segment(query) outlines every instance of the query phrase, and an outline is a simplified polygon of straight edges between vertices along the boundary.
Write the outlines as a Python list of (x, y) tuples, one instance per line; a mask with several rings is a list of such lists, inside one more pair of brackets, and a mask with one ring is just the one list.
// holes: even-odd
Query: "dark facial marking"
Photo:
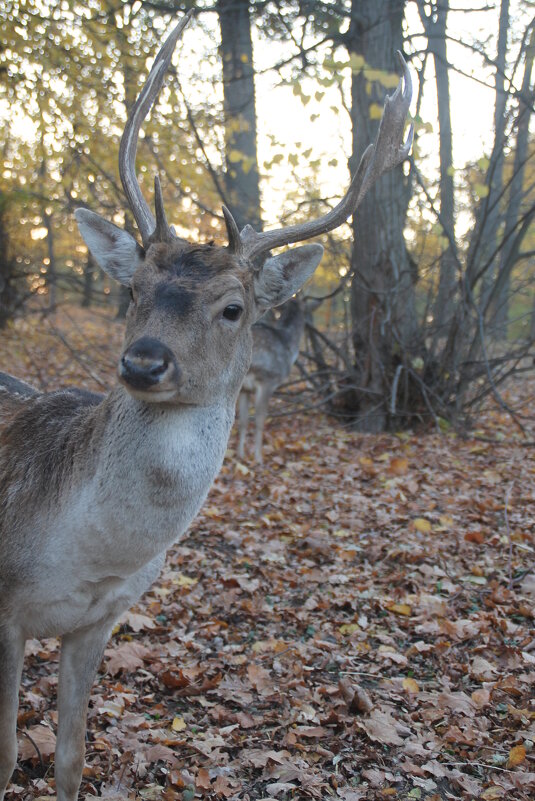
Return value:
[(168, 272), (177, 277), (196, 280), (200, 279), (206, 280), (225, 270), (232, 269), (235, 265), (234, 259), (229, 256), (227, 249), (205, 244), (206, 245), (188, 245), (179, 249), (165, 248), (157, 245), (152, 253), (155, 265), (160, 271)]
[(155, 295), (155, 308), (165, 313), (177, 315), (181, 315), (185, 314), (192, 308), (194, 299), (194, 293), (188, 289), (165, 282), (161, 282), (156, 288)]

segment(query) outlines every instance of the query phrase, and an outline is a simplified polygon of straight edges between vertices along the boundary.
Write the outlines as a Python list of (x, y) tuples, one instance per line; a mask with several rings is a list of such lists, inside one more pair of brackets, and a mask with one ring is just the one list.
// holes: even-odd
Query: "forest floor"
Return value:
[[(92, 692), (81, 798), (204, 799), (341, 799), (346, 801), (398, 799), (469, 799), (534, 801), (535, 789), (535, 450), (525, 445), (509, 418), (491, 404), (469, 439), (450, 432), (367, 436), (347, 432), (321, 414), (273, 418), (268, 422), (264, 466), (236, 461), (233, 436), (224, 468), (186, 539), (171, 549), (161, 579), (117, 625)], [(18, 375), (51, 388), (75, 381), (95, 390), (112, 379), (111, 341), (117, 354), (121, 328), (92, 321), (88, 316), (77, 335), (70, 332), (68, 315), (49, 323), (24, 324), (1, 339), (0, 362)], [(20, 759), (7, 800), (53, 796), (53, 767), (58, 641), (29, 642), (19, 713)], [(526, 413), (535, 407), (535, 383), (511, 384), (508, 398), (523, 402)]]

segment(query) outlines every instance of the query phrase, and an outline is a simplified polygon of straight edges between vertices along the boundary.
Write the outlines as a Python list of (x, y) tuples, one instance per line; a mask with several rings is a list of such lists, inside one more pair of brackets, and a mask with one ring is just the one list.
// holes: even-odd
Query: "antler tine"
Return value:
[(261, 254), (274, 248), (305, 240), (333, 230), (344, 222), (354, 213), (370, 187), (384, 172), (401, 163), (407, 156), (412, 145), (413, 129), (412, 124), (405, 142), (403, 139), (403, 133), (412, 95), (412, 83), (409, 69), (401, 53), (397, 51), (397, 57), (402, 75), (394, 94), (385, 98), (385, 105), (375, 142), (369, 145), (364, 153), (346, 194), (337, 206), (325, 215), (315, 220), (275, 230), (259, 233), (248, 225), (240, 232), (245, 255), (252, 261)]
[(174, 232), (168, 224), (164, 209), (163, 198), (160, 180), (157, 174), (154, 179), (154, 194), (156, 219), (154, 231), (150, 236), (150, 242), (169, 242), (176, 238)]
[(142, 90), (131, 110), (121, 140), (119, 154), (119, 171), (124, 190), (141, 235), (144, 247), (150, 244), (151, 235), (156, 228), (156, 221), (142, 193), (136, 178), (135, 161), (139, 131), (141, 126), (160, 91), (167, 70), (169, 66), (176, 43), (182, 32), (188, 23), (193, 13), (193, 8), (183, 17), (168, 37), (158, 53)]
[(230, 210), (223, 204), (222, 209), (226, 227), (229, 243), (228, 248), (230, 252), (238, 255), (242, 255), (243, 247), (239, 230), (236, 222)]

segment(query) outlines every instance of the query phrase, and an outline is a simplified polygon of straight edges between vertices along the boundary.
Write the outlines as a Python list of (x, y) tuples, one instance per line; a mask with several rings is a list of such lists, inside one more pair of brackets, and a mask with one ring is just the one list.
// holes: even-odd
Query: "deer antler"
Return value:
[(157, 186), (158, 225), (141, 191), (135, 172), (135, 161), (139, 131), (161, 89), (165, 75), (170, 63), (177, 40), (188, 23), (193, 13), (192, 8), (180, 21), (169, 36), (157, 55), (143, 88), (131, 110), (121, 140), (119, 154), (119, 171), (123, 187), (141, 235), (143, 244), (146, 248), (157, 235), (159, 241), (168, 241), (175, 236), (165, 221), (161, 196)]
[(243, 255), (252, 261), (261, 254), (274, 248), (305, 240), (333, 230), (344, 222), (354, 213), (370, 187), (383, 173), (401, 163), (407, 156), (411, 148), (413, 136), (413, 126), (411, 125), (407, 139), (403, 143), (403, 135), (408, 111), (412, 95), (412, 83), (408, 67), (400, 52), (396, 51), (402, 77), (394, 93), (386, 97), (384, 110), (374, 145), (370, 144), (364, 153), (346, 194), (337, 206), (325, 215), (315, 220), (265, 232), (256, 232), (250, 225), (246, 225), (240, 233)]

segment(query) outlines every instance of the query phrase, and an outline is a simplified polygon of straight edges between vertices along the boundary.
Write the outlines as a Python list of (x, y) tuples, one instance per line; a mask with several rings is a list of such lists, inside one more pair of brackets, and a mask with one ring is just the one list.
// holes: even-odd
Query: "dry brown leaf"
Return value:
[(389, 710), (385, 709), (373, 709), (368, 720), (358, 721), (357, 725), (366, 732), (370, 739), (388, 745), (402, 745), (405, 739), (399, 735), (403, 734), (406, 738), (410, 733), (410, 729), (399, 721), (393, 718)]
[(504, 788), (494, 785), (489, 787), (482, 791), (478, 797), (484, 801), (498, 801), (506, 796), (506, 792)]
[(154, 620), (146, 615), (141, 614), (128, 611), (122, 615), (118, 622), (118, 625), (125, 624), (129, 626), (134, 632), (156, 628), (156, 624)]
[(522, 744), (515, 746), (509, 751), (509, 755), (507, 763), (507, 768), (514, 768), (523, 763), (526, 758), (526, 748)]
[[(48, 727), (42, 724), (39, 724), (22, 731), (19, 740), (19, 760), (39, 760), (39, 753), (42, 758), (46, 758), (54, 753), (56, 744), (56, 738), (54, 732)], [(38, 748), (39, 752), (37, 752), (36, 747)]]
[(261, 694), (269, 693), (272, 689), (272, 681), (269, 672), (264, 668), (254, 663), (250, 663), (247, 667), (247, 675), (252, 686)]
[(472, 692), (471, 697), (475, 705), (480, 709), (490, 704), (490, 690), (483, 688)]
[(498, 671), (497, 668), (486, 659), (480, 656), (473, 657), (470, 667), (470, 673), (474, 679), (482, 682), (494, 680)]
[(341, 694), (348, 706), (350, 712), (366, 714), (372, 710), (373, 706), (373, 702), (368, 694), (360, 685), (351, 683), (348, 678), (339, 679), (338, 686)]
[(211, 789), (211, 783), (208, 770), (201, 767), (198, 772), (195, 782), (197, 788), (202, 789)]
[(106, 649), (105, 654), (108, 658), (105, 666), (108, 673), (113, 676), (117, 675), (121, 671), (128, 673), (133, 672), (144, 665), (144, 658), (148, 657), (151, 653), (150, 649), (137, 642), (129, 642), (127, 641), (113, 647)]

